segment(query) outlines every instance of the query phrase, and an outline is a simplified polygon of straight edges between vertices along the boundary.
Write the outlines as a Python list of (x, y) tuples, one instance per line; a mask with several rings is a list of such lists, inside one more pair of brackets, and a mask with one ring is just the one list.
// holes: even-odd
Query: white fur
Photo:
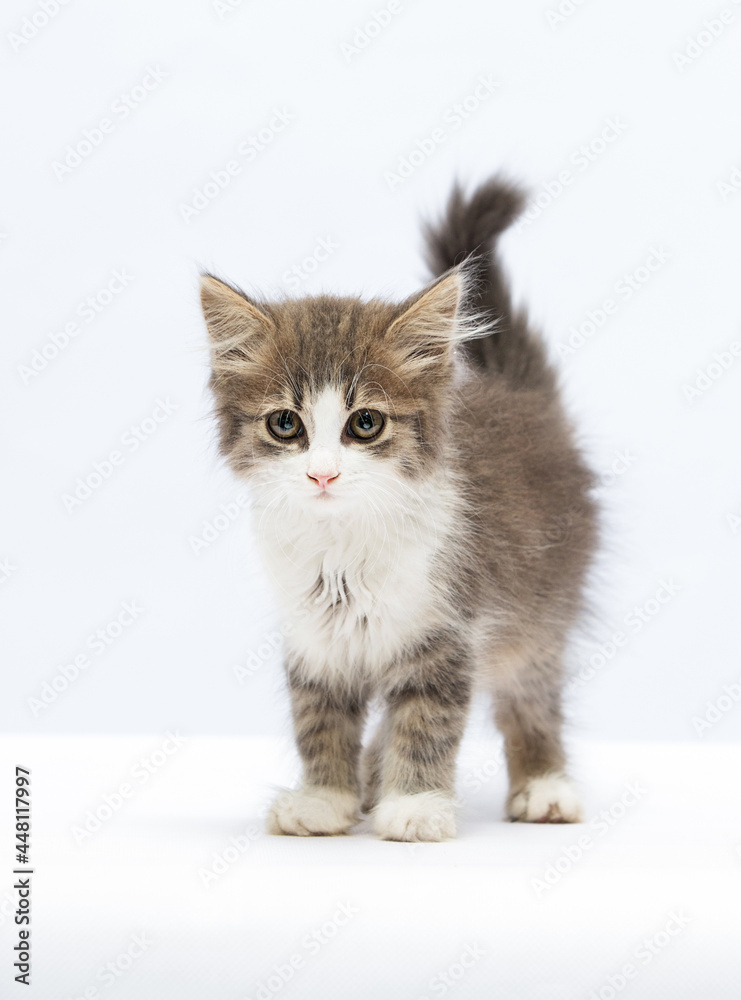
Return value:
[(318, 397), (311, 409), (311, 421), (312, 425), (311, 444), (308, 454), (307, 475), (325, 474), (330, 477), (337, 476), (341, 469), (341, 449), (340, 438), (346, 416), (339, 394), (335, 391), (325, 390)]
[[(298, 654), (308, 675), (341, 681), (352, 670), (378, 671), (388, 664), (403, 646), (421, 636), (439, 619), (449, 601), (436, 586), (430, 564), (454, 526), (459, 494), (443, 472), (435, 482), (408, 482), (388, 459), (371, 456), (361, 444), (341, 444), (341, 436), (348, 413), (339, 390), (326, 389), (302, 411), (311, 444), (306, 452), (289, 451), (265, 470), (265, 478), (255, 481), (257, 528), (266, 564), (279, 588), (279, 595), (289, 627), (286, 631), (286, 648)], [(339, 476), (322, 492), (307, 473), (321, 470)]]
[(456, 833), (454, 800), (438, 792), (424, 792), (418, 794), (389, 796), (381, 800), (374, 812), (374, 829), (381, 838), (388, 840), (413, 842), (424, 841), (439, 841), (454, 838)]
[(272, 805), (268, 818), (268, 831), (276, 835), (286, 834), (300, 836), (323, 835), (335, 835), (347, 833), (358, 821), (359, 799), (350, 793), (318, 787), (288, 791), (281, 793)]
[(579, 798), (572, 782), (566, 776), (555, 774), (530, 779), (522, 790), (514, 795), (509, 805), (509, 814), (511, 819), (529, 822), (580, 822), (584, 816)]

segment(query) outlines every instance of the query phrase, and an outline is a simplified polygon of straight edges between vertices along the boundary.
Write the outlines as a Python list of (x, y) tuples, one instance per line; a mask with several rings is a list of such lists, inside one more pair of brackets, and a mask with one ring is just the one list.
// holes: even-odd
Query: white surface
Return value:
[[(574, 180), (531, 225), (506, 236), (503, 249), (519, 297), (529, 302), (554, 351), (609, 297), (620, 298), (616, 313), (560, 368), (611, 511), (592, 643), (575, 650), (576, 663), (595, 655), (603, 665), (572, 701), (580, 734), (621, 739), (696, 739), (692, 720), (739, 678), (737, 571), (741, 533), (727, 518), (741, 513), (738, 447), (740, 358), (690, 404), (682, 388), (740, 337), (738, 309), (740, 192), (717, 189), (739, 166), (737, 91), (741, 6), (728, 2), (734, 21), (682, 72), (672, 56), (724, 8), (721, 0), (584, 2), (554, 28), (546, 16), (557, 2), (405, 1), (384, 30), (348, 62), (342, 48), (383, 2), (328, 0), (320, 5), (246, 0), (222, 18), (206, 0), (73, 0), (19, 47), (8, 38), (39, 10), (33, 0), (11, 0), (2, 6), (3, 89), (0, 223), (2, 468), (0, 556), (13, 570), (0, 570), (3, 669), (0, 728), (22, 732), (156, 732), (177, 724), (192, 732), (278, 734), (286, 719), (273, 640), (278, 626), (243, 514), (196, 556), (189, 543), (232, 502), (237, 486), (218, 469), (207, 417), (205, 339), (195, 293), (199, 265), (265, 291), (407, 294), (422, 280), (418, 216), (438, 212), (456, 174), (471, 184), (501, 167), (539, 192), (568, 168)], [(132, 599), (144, 610), (67, 691), (35, 716), (28, 702)], [(284, 106), (295, 116), (198, 216), (186, 224), (178, 209)], [(125, 460), (84, 504), (68, 514), (61, 497), (115, 449)], [(116, 127), (78, 167), (59, 181), (51, 165), (110, 114)], [(17, 368), (74, 318), (80, 335), (26, 385)], [(393, 192), (383, 176), (438, 126), (448, 138)], [(76, 310), (122, 267), (135, 277), (90, 323)], [(630, 297), (616, 290), (650, 256), (654, 246), (672, 254)], [(167, 73), (125, 119), (113, 107), (144, 80), (150, 65)], [(501, 83), (461, 125), (452, 111), (488, 74)], [(156, 411), (161, 398), (178, 406), (135, 450), (130, 430)], [(304, 282), (286, 275), (328, 237), (338, 245)], [(702, 737), (706, 742), (739, 738), (739, 704)], [(680, 586), (670, 601), (635, 619), (666, 579)], [(612, 142), (599, 146), (607, 118), (628, 126)], [(258, 669), (240, 685), (232, 668), (250, 663)], [(594, 143), (600, 154), (586, 161), (578, 148)], [(609, 652), (616, 631), (626, 638)]]
[[(469, 740), (460, 759), (460, 839), (441, 845), (405, 845), (376, 841), (364, 826), (345, 838), (278, 838), (262, 834), (261, 816), (274, 786), (292, 781), (294, 767), (285, 745), (266, 739), (189, 739), (144, 783), (137, 776), (163, 745), (163, 737), (14, 738), (0, 740), (0, 760), (33, 770), (33, 985), (23, 993), (39, 1000), (72, 1000), (94, 986), (100, 997), (140, 1000), (267, 997), (415, 1000), (438, 996), (517, 1000), (568, 1000), (599, 995), (628, 962), (636, 969), (624, 992), (636, 1000), (736, 1000), (741, 969), (741, 804), (737, 793), (741, 748), (704, 745), (580, 743), (574, 748), (575, 772), (585, 789), (586, 822), (575, 826), (512, 825), (501, 820), (505, 789), (498, 744)], [(8, 918), (9, 796), (0, 797), (3, 869), (0, 896), (2, 955), (7, 966), (14, 927)], [(74, 830), (126, 781), (134, 792), (98, 831), (76, 843)], [(152, 944), (110, 987), (98, 976), (108, 963), (118, 961), (138, 933)], [(586, 836), (591, 844), (548, 890), (536, 884)], [(244, 834), (246, 847), (207, 888), (201, 875)], [(257, 990), (296, 954), (304, 961), (287, 984), (266, 994)], [(672, 937), (663, 930), (674, 914), (687, 924)], [(351, 914), (344, 924), (331, 925), (341, 905)], [(470, 966), (461, 977), (463, 954)], [(655, 941), (653, 956), (643, 941)]]

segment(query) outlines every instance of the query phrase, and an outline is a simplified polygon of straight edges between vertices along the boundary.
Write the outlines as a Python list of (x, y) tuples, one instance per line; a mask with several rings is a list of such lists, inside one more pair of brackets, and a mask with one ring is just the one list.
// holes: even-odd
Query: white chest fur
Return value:
[(394, 660), (400, 650), (438, 621), (445, 602), (437, 558), (443, 546), (449, 544), (453, 517), (449, 498), (444, 489), (420, 504), (409, 501), (385, 511), (368, 510), (362, 515), (319, 509), (315, 517), (304, 515), (272, 522), (269, 516), (261, 519), (260, 541), (268, 569), (276, 583), (285, 618), (292, 626), (286, 640), (288, 651), (297, 654), (309, 676), (336, 678), (359, 672), (370, 677)]

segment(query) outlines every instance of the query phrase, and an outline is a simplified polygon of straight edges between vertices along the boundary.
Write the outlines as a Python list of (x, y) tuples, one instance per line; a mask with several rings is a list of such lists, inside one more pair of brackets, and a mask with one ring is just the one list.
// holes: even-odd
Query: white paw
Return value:
[(419, 794), (390, 796), (381, 800), (374, 813), (374, 829), (381, 838), (388, 840), (413, 842), (424, 841), (436, 842), (456, 837), (456, 832), (454, 802), (449, 797), (439, 792), (424, 792)]
[(269, 833), (277, 835), (290, 835), (303, 836), (344, 834), (358, 822), (358, 798), (350, 792), (318, 787), (311, 787), (281, 793), (274, 802), (268, 815), (267, 824)]
[(530, 779), (522, 789), (511, 797), (508, 808), (509, 819), (528, 822), (555, 823), (581, 822), (583, 816), (582, 807), (577, 793), (571, 781), (563, 775), (555, 774)]

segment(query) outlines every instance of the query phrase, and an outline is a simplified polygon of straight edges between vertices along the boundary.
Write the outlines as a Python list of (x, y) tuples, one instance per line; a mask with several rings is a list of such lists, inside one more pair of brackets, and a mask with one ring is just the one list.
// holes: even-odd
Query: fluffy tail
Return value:
[(457, 184), (453, 190), (446, 209), (440, 222), (425, 226), (428, 265), (436, 276), (467, 259), (475, 280), (473, 306), (496, 322), (493, 332), (485, 337), (470, 341), (465, 345), (470, 358), (478, 367), (502, 373), (513, 386), (524, 388), (551, 388), (554, 383), (554, 376), (548, 362), (544, 346), (539, 336), (529, 328), (526, 315), (521, 311), (513, 312), (509, 289), (501, 269), (495, 248), (495, 240), (519, 215), (525, 204), (525, 194), (515, 186), (495, 176), (481, 186), (467, 199)]

